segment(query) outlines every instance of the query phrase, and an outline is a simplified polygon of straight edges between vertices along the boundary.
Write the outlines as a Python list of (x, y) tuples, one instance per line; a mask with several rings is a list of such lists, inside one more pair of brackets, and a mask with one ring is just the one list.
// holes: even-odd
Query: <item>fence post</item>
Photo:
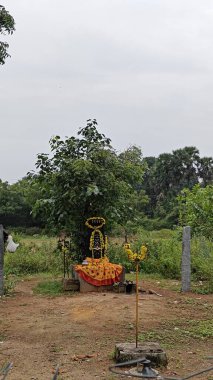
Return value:
[(191, 279), (191, 262), (190, 247), (191, 231), (191, 227), (187, 226), (183, 228), (182, 251), (182, 261), (181, 265), (182, 277), (182, 289), (181, 287), (182, 292), (186, 292), (190, 291)]
[(0, 223), (0, 296), (2, 296), (4, 292), (4, 273), (3, 269), (4, 265), (4, 240), (3, 231), (3, 227)]

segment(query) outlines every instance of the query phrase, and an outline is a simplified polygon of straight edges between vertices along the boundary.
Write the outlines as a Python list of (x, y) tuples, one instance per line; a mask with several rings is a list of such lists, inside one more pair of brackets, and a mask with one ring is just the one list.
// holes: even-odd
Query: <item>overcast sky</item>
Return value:
[(37, 153), (49, 151), (49, 140), (52, 135), (58, 134), (62, 137), (75, 135), (79, 128), (85, 126), (87, 118), (97, 118), (101, 132), (112, 139), (112, 144), (119, 152), (134, 144), (141, 146), (144, 156), (157, 156), (161, 153), (192, 145), (198, 148), (201, 156), (213, 156), (213, 29), (213, 0), (37, 0), (2, 0), (1, 3), (13, 16), (16, 22), (16, 31), (11, 37), (0, 35), (0, 40), (9, 41), (11, 58), (0, 69), (0, 179), (12, 182), (22, 178), (26, 173), (34, 168)]

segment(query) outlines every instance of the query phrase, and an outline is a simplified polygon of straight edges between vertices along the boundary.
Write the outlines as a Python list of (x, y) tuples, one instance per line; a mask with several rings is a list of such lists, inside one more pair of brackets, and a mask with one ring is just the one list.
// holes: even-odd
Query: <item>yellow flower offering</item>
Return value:
[(135, 253), (131, 251), (130, 245), (129, 243), (125, 243), (124, 246), (124, 248), (128, 256), (129, 261), (137, 262), (142, 261), (146, 258), (147, 254), (147, 247), (144, 245), (141, 246), (141, 249), (139, 253)]

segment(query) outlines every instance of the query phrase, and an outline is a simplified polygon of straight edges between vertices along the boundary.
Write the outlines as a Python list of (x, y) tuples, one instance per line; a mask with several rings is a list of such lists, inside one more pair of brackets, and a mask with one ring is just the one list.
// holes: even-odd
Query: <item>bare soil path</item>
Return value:
[[(135, 341), (135, 295), (108, 293), (66, 294), (56, 297), (40, 296), (32, 292), (39, 279), (33, 278), (18, 283), (13, 296), (0, 299), (0, 368), (6, 363), (10, 361), (14, 363), (12, 371), (8, 376), (8, 380), (47, 380), (52, 378), (52, 373), (58, 363), (60, 366), (60, 379), (80, 380), (109, 379), (120, 379), (107, 370), (112, 361), (113, 352), (116, 343), (120, 342)], [(213, 356), (213, 340), (209, 331), (213, 314), (213, 295), (182, 294), (172, 291), (160, 288), (156, 281), (149, 282), (145, 281), (142, 286), (147, 290), (151, 288), (162, 295), (162, 297), (152, 294), (140, 294), (139, 310), (140, 322), (140, 334), (144, 334), (152, 340), (159, 338), (168, 355), (169, 363), (166, 373), (181, 375), (191, 371), (213, 365), (213, 361), (204, 360), (204, 356)], [(213, 379), (212, 373), (196, 379)], [(207, 331), (205, 335), (205, 323)], [(200, 327), (196, 331), (196, 325)]]

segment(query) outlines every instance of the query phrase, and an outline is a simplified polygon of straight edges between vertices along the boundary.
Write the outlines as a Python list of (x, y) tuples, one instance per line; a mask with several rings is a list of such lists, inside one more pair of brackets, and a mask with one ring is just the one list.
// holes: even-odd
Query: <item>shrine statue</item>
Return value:
[(92, 218), (88, 218), (85, 224), (88, 228), (92, 230), (90, 235), (89, 248), (90, 249), (92, 258), (98, 259), (104, 257), (107, 250), (107, 237), (104, 233), (105, 218), (101, 217), (90, 217)]
[(123, 269), (121, 265), (110, 263), (107, 257), (107, 237), (104, 233), (103, 228), (105, 224), (105, 219), (102, 217), (92, 217), (88, 218), (85, 224), (91, 231), (89, 241), (89, 250), (91, 253), (91, 257), (87, 256), (81, 265), (76, 265), (75, 270), (78, 274), (79, 277), (88, 283), (96, 286), (111, 285), (116, 282), (120, 282), (122, 277)]

